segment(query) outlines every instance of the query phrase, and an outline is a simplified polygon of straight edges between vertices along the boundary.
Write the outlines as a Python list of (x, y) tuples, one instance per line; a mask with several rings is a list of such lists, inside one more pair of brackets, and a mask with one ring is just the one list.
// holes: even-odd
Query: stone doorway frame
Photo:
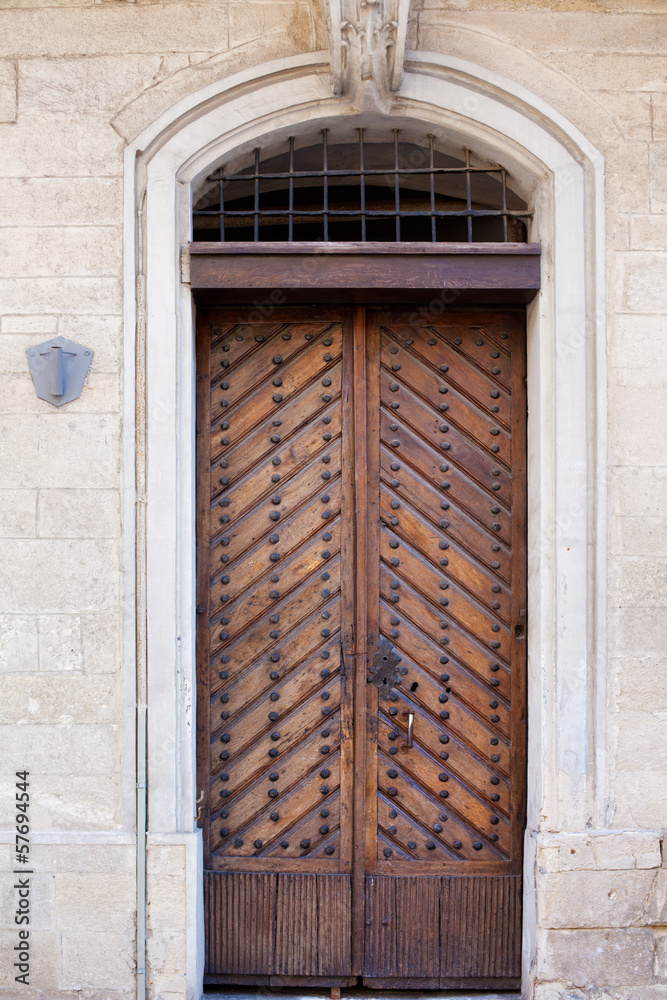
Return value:
[[(543, 289), (528, 308), (528, 549), (529, 573), (528, 702), (529, 706), (528, 803), (524, 877), (523, 982), (528, 997), (537, 944), (534, 859), (541, 831), (577, 831), (606, 825), (606, 634), (607, 450), (604, 267), (604, 166), (602, 156), (570, 122), (526, 89), (463, 60), (427, 53), (407, 53), (400, 90), (392, 96), (393, 114), (436, 125), (492, 154), (519, 178), (535, 209), (532, 240), (543, 245)], [(192, 186), (229, 152), (283, 125), (297, 130), (355, 112), (348, 98), (334, 96), (326, 51), (277, 61), (236, 74), (179, 102), (127, 147), (125, 165), (125, 359), (124, 450), (125, 524), (145, 523), (145, 535), (127, 530), (124, 557), (125, 603), (126, 761), (134, 760), (135, 734), (131, 705), (137, 667), (137, 627), (147, 655), (149, 845), (167, 843), (186, 847), (186, 975), (188, 999), (200, 996), (203, 971), (203, 917), (201, 897), (201, 839), (196, 827), (194, 692), (195, 688), (194, 315), (187, 260)], [(146, 477), (146, 495), (136, 498), (136, 468)], [(133, 775), (127, 775), (128, 818), (132, 816)]]

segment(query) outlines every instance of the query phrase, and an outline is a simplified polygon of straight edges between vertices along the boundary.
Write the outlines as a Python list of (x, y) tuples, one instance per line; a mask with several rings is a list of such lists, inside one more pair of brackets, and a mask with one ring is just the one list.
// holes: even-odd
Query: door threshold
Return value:
[[(521, 991), (514, 990), (500, 991), (450, 990), (375, 990), (351, 987), (341, 989), (342, 1000), (521, 1000)], [(219, 989), (213, 993), (210, 986), (203, 996), (202, 1000), (255, 1000), (260, 996), (265, 1000), (330, 1000), (331, 994), (330, 989), (305, 989), (275, 988), (271, 991), (265, 987), (240, 990), (231, 989), (225, 990)]]

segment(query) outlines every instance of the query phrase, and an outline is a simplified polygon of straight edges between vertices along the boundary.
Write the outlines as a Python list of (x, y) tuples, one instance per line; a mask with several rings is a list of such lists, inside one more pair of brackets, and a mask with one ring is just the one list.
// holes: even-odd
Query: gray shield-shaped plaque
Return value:
[(27, 350), (28, 361), (37, 396), (55, 405), (60, 406), (77, 398), (81, 393), (93, 356), (93, 352), (81, 345), (59, 336)]

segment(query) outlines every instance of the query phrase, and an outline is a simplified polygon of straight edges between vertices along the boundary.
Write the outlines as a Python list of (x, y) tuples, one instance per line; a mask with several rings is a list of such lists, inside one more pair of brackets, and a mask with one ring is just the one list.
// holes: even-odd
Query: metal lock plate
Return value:
[(400, 675), (398, 667), (401, 658), (395, 651), (391, 643), (384, 637), (380, 637), (377, 646), (377, 651), (374, 656), (369, 671), (369, 680), (377, 687), (380, 698), (384, 700), (388, 699), (392, 688), (396, 683)]

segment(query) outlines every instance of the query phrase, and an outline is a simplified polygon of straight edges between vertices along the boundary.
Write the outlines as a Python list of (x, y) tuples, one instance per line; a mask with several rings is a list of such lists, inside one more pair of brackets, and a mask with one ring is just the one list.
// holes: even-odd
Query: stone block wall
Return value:
[[(4, 893), (0, 910), (0, 996), (100, 1000), (131, 995), (134, 988), (133, 709), (131, 665), (123, 664), (123, 540), (134, 524), (123, 524), (122, 420), (123, 338), (135, 336), (122, 328), (123, 153), (127, 142), (180, 99), (231, 73), (280, 57), (327, 48), (324, 9), (317, 0), (137, 0), (0, 0), (0, 624), (0, 868)], [(659, 847), (667, 818), (666, 688), (667, 626), (667, 15), (664, 0), (413, 0), (410, 46), (467, 59), (523, 85), (572, 121), (604, 155), (606, 164), (609, 451), (608, 482), (610, 500), (607, 767), (608, 807), (603, 824), (566, 835), (544, 814), (536, 858), (538, 962), (533, 972), (537, 1000), (665, 1000), (667, 996), (667, 878)], [(185, 996), (185, 860), (179, 844), (156, 843), (149, 852), (149, 995), (172, 1000)], [(31, 770), (34, 880), (34, 970), (30, 989), (13, 983), (9, 957), (16, 940), (5, 888), (11, 868), (12, 788), (14, 770)], [(81, 399), (59, 410), (35, 397), (24, 350), (57, 333), (81, 342), (96, 353)]]

